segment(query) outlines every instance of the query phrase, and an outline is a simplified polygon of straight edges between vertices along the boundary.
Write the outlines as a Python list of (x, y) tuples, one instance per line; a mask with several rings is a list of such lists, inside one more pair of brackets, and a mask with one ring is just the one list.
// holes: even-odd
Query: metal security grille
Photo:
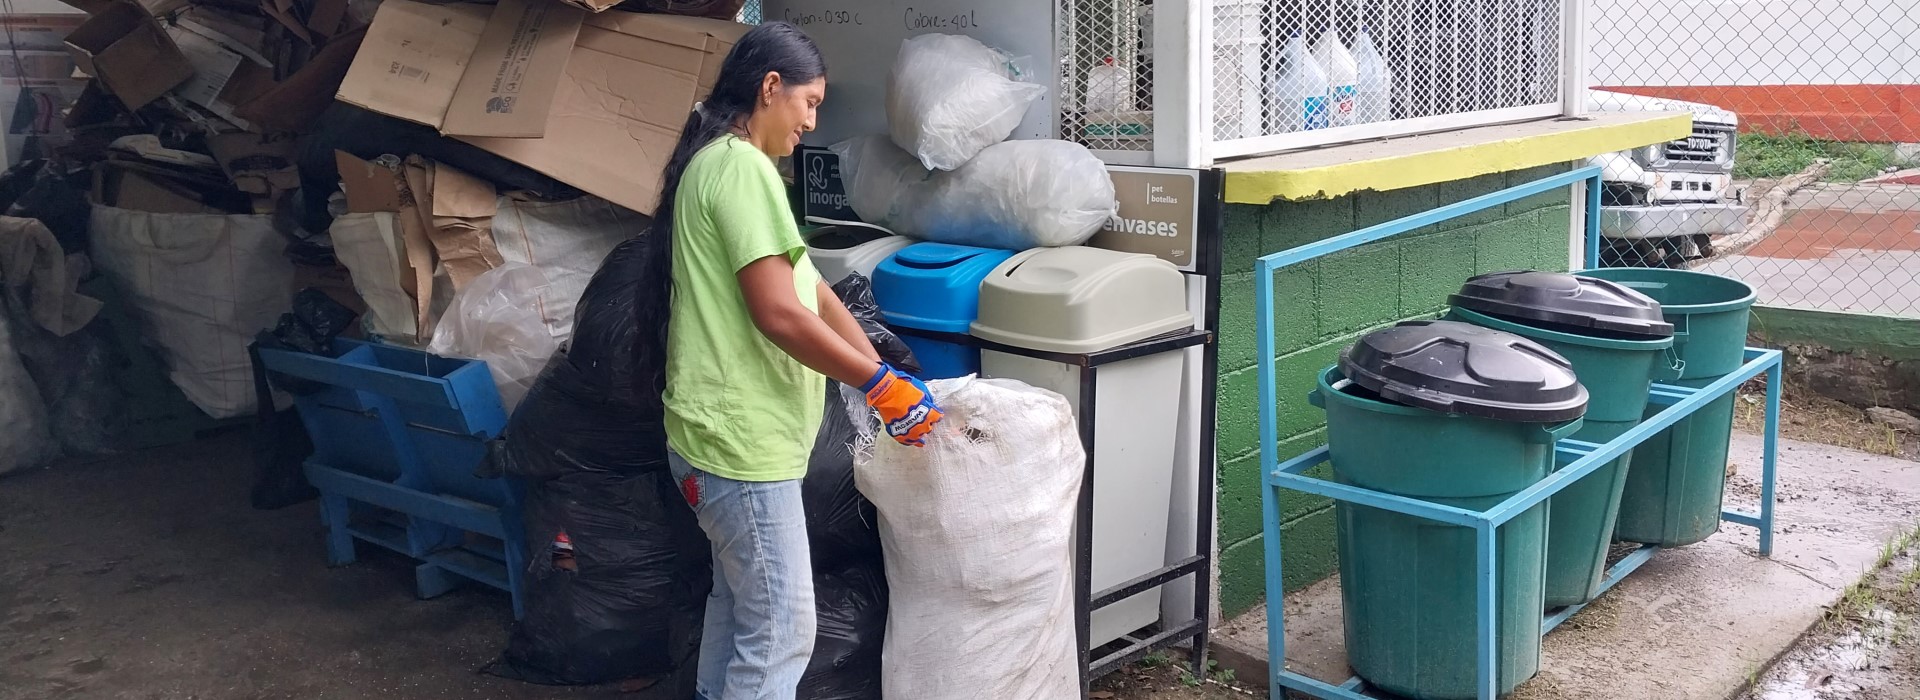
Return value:
[(1231, 157), (1339, 142), (1559, 115), (1562, 110), (1562, 36), (1565, 23), (1562, 0), (1212, 0), (1211, 113), (1215, 157)]
[(1060, 50), (1060, 137), (1078, 142), (1097, 151), (1148, 151), (1152, 149), (1153, 46), (1151, 41), (1153, 8), (1151, 0), (1060, 0), (1056, 13), (1056, 40)]
[(1595, 110), (1692, 110), (1694, 131), (1685, 139), (1599, 159), (1606, 165), (1603, 263), (1610, 265), (1686, 268), (1739, 278), (1757, 289), (1762, 304), (1920, 318), (1920, 148), (1920, 68), (1914, 41), (1920, 34), (1920, 0), (1729, 0), (1677, 2), (1673, 0), (1592, 0), (1589, 64)]

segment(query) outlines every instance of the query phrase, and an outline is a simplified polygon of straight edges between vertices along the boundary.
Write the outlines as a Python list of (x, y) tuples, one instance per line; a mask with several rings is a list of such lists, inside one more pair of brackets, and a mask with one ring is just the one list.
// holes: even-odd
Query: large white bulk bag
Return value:
[(1054, 700), (1079, 696), (1073, 559), (1071, 545), (1085, 457), (1073, 413), (1064, 397), (1011, 380), (966, 378), (929, 382), (929, 388), (946, 416), (921, 448), (906, 447), (882, 437), (856, 461), (856, 485), (876, 506), (891, 600), (884, 645), (882, 677), (884, 697), (920, 700)]
[(90, 231), (93, 263), (125, 294), (145, 340), (155, 347), (173, 382), (189, 400), (213, 418), (224, 419), (253, 413), (256, 404), (248, 346), (258, 331), (272, 328), (281, 314), (291, 310), (294, 267), (283, 253), (289, 240), (274, 229), (271, 215), (152, 213), (95, 204), (92, 208)]

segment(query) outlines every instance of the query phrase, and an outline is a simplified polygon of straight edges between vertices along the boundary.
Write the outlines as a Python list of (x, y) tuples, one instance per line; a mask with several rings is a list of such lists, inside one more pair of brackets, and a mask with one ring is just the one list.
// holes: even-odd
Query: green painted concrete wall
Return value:
[[(1466, 278), (1484, 272), (1526, 268), (1561, 270), (1567, 269), (1570, 191), (1560, 189), (1275, 272), (1274, 278), (1279, 459), (1290, 458), (1324, 442), (1323, 413), (1305, 400), (1317, 371), (1333, 363), (1342, 349), (1365, 332), (1406, 319), (1433, 316)], [(1231, 205), (1226, 209), (1218, 413), (1220, 592), (1223, 615), (1238, 615), (1263, 599), (1264, 568), (1258, 463), (1254, 261), (1258, 257), (1566, 171), (1570, 166), (1557, 165), (1389, 192), (1366, 191), (1327, 200), (1275, 203), (1266, 207)], [(1295, 493), (1284, 503), (1283, 523), (1286, 582), (1289, 589), (1323, 579), (1335, 570), (1333, 510), (1329, 500)]]
[(1865, 354), (1896, 360), (1920, 360), (1920, 319), (1852, 313), (1755, 306), (1749, 332), (1764, 346), (1781, 347), (1792, 344), (1815, 345), (1838, 351)]

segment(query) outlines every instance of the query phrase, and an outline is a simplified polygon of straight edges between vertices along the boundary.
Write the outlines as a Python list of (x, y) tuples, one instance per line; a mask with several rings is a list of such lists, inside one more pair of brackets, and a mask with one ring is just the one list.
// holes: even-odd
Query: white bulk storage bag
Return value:
[(926, 34), (904, 40), (886, 84), (886, 106), (892, 141), (916, 157), (927, 169), (946, 170), (957, 169), (987, 147), (1006, 140), (1021, 122), (1031, 103), (1047, 91), (1043, 86), (1014, 80), (1020, 74), (1013, 58), (966, 35)]
[(882, 660), (883, 696), (919, 700), (1054, 700), (1078, 696), (1078, 656), (1074, 617), (1074, 562), (1071, 545), (1085, 457), (1072, 411), (1064, 397), (1011, 380), (968, 378), (929, 382), (929, 388), (946, 415), (922, 448), (904, 447), (882, 436), (856, 462), (856, 485), (876, 506), (891, 599)]
[(281, 314), (291, 310), (294, 265), (282, 254), (289, 241), (274, 229), (271, 215), (151, 213), (95, 204), (91, 209), (90, 234), (94, 263), (125, 294), (145, 340), (156, 348), (171, 378), (189, 400), (213, 418), (224, 419), (253, 413), (256, 403), (248, 347), (257, 332), (272, 328)]
[(578, 299), (605, 258), (619, 243), (646, 233), (652, 219), (597, 197), (588, 196), (557, 202), (524, 201), (511, 197), (501, 197), (491, 236), (505, 261), (537, 267), (551, 285), (540, 293), (541, 312), (562, 343), (571, 337)]
[(0, 302), (0, 426), (5, 426), (0, 431), (0, 474), (38, 466), (58, 456), (59, 448), (50, 432), (50, 425), (41, 393), (19, 357), (14, 343), (6, 304)]
[(863, 221), (921, 240), (1012, 250), (1080, 245), (1097, 232), (1117, 211), (1114, 188), (1104, 162), (1080, 144), (1057, 140), (1014, 140), (992, 145), (955, 172), (927, 171), (883, 136), (854, 137), (831, 148), (838, 156), (850, 204)]

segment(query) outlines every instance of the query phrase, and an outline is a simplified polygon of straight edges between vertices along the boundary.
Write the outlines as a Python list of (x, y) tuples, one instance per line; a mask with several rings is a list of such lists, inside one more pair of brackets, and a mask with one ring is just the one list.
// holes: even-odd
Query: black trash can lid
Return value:
[(1448, 301), (1454, 306), (1543, 329), (1628, 340), (1651, 340), (1673, 336), (1673, 326), (1664, 320), (1660, 304), (1652, 298), (1616, 282), (1571, 274), (1528, 271), (1514, 271), (1480, 275), (1470, 279)]
[(1514, 334), (1455, 321), (1410, 321), (1365, 335), (1344, 351), (1339, 363), (1342, 373), (1355, 383), (1391, 401), (1428, 410), (1516, 422), (1563, 422), (1585, 415), (1589, 392), (1578, 381), (1569, 361), (1541, 344)]

